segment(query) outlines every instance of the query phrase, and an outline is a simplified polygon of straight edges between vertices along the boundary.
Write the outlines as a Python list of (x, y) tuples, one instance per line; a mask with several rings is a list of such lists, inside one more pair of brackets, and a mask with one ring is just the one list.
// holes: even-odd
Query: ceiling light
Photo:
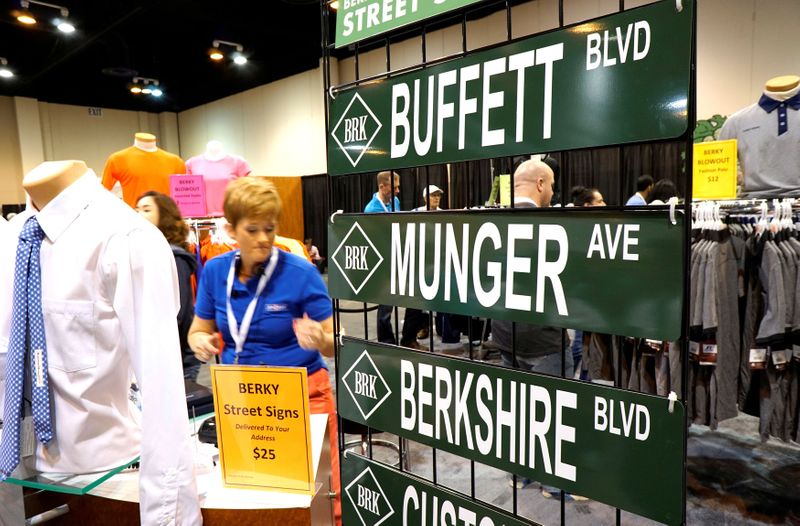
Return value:
[(339, 4), (338, 0), (333, 0), (329, 5), (331, 10), (336, 11), (338, 10)]
[(0, 57), (0, 78), (12, 78), (14, 75), (13, 71), (7, 67), (7, 61), (4, 57)]
[(63, 20), (58, 23), (56, 27), (62, 32), (66, 34), (70, 34), (74, 32), (75, 31), (75, 27), (69, 22), (65, 20)]
[(53, 18), (52, 22), (62, 33), (69, 34), (75, 32), (76, 28), (69, 20), (69, 11), (66, 7), (50, 3), (37, 0), (20, 0), (20, 5), (22, 10), (15, 13), (18, 21), (24, 24), (31, 25), (36, 23), (36, 20), (30, 9), (31, 4), (53, 9), (58, 10), (60, 14), (60, 18)]
[(17, 14), (17, 20), (21, 23), (27, 25), (32, 25), (36, 24), (36, 20), (31, 13), (27, 11), (24, 11)]
[(244, 53), (244, 49), (241, 44), (234, 42), (222, 40), (214, 40), (212, 43), (212, 47), (209, 51), (209, 59), (216, 61), (221, 61), (225, 56), (224, 48), (227, 47), (233, 48), (233, 53), (229, 55), (234, 64), (241, 65), (247, 64), (248, 60)]
[(159, 80), (153, 78), (139, 77), (133, 77), (131, 84), (127, 85), (130, 92), (136, 95), (142, 94), (143, 95), (149, 95), (158, 98), (163, 95), (163, 90), (161, 89)]

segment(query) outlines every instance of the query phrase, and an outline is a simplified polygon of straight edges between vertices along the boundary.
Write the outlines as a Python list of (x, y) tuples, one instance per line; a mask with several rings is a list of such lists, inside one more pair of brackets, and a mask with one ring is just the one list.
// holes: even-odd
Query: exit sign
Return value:
[(89, 107), (88, 110), (88, 115), (94, 117), (102, 117), (102, 108), (96, 107)]

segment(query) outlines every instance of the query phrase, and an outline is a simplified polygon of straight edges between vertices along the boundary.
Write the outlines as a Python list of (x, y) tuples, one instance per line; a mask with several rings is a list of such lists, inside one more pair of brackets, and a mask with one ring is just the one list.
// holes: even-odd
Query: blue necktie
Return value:
[(31, 217), (26, 222), (20, 235), (16, 255), (14, 282), (11, 332), (7, 357), (3, 433), (0, 442), (0, 480), (8, 478), (20, 462), (20, 429), (23, 401), (26, 356), (31, 368), (31, 402), (36, 436), (41, 443), (48, 443), (52, 438), (52, 432), (44, 323), (41, 304), (40, 248), (44, 234), (35, 217)]

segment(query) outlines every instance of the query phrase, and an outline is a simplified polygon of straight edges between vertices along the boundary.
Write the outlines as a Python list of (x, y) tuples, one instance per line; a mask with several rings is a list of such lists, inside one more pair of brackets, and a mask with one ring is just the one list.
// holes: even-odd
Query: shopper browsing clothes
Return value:
[[(233, 180), (226, 189), (223, 208), (227, 232), (239, 245), (239, 250), (216, 256), (205, 265), (198, 288), (194, 319), (189, 334), (189, 343), (197, 358), (205, 363), (220, 351), (219, 331), (225, 344), (221, 357), (223, 364), (237, 364), (306, 367), (308, 372), (310, 411), (316, 414), (327, 414), (334, 490), (339, 495), (339, 477), (336, 412), (327, 367), (322, 355), (333, 356), (334, 348), (332, 308), (325, 284), (316, 268), (308, 260), (275, 248), (274, 242), (281, 218), (282, 204), (276, 189), (270, 182), (258, 177), (247, 177)], [(336, 507), (337, 524), (341, 517), (340, 502), (337, 496)]]
[(167, 195), (153, 191), (148, 191), (137, 199), (136, 210), (160, 230), (170, 245), (174, 256), (177, 270), (180, 299), (180, 309), (177, 317), (178, 329), (182, 355), (184, 378), (195, 381), (198, 375), (201, 364), (195, 357), (193, 352), (188, 344), (188, 332), (194, 316), (194, 303), (192, 279), (197, 269), (197, 261), (188, 251), (188, 226), (184, 221), (176, 203)]

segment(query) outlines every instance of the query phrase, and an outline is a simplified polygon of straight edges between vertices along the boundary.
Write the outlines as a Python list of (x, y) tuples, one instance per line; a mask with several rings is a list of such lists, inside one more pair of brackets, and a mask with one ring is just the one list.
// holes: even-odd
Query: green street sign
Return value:
[(335, 47), (338, 48), (376, 36), (400, 27), (424, 20), (468, 5), (476, 3), (481, 0), (340, 0), (337, 12), (336, 37)]
[(673, 1), (664, 1), (521, 40), (339, 93), (330, 104), (330, 126), (328, 140), (328, 173), (337, 175), (541, 152), (555, 151), (678, 137), (686, 132), (691, 64), (692, 1), (678, 12)]
[[(569, 380), (345, 337), (339, 349), (339, 368), (345, 373), (338, 379), (338, 410), (341, 417), (544, 483), (668, 524), (681, 524), (684, 489), (683, 474), (685, 414), (683, 404), (662, 398), (580, 381)], [(383, 480), (373, 472), (373, 477), (364, 481), (364, 487), (385, 497), (372, 497), (376, 512), (368, 518), (377, 521), (388, 517), (388, 508), (400, 512), (386, 487), (376, 488)], [(385, 384), (387, 391), (383, 394), (373, 388)]]
[(329, 290), (331, 297), (375, 303), (614, 334), (675, 341), (680, 335), (683, 281), (683, 215), (678, 211), (676, 225), (670, 223), (668, 210), (646, 210), (633, 212), (591, 211), (570, 212), (557, 209), (517, 209), (513, 211), (492, 210), (338, 215), (329, 227)]
[(447, 489), (432, 484), (418, 477), (398, 471), (359, 455), (345, 452), (342, 463), (342, 484), (344, 494), (342, 501), (343, 523), (356, 526), (393, 526), (444, 525), (451, 524), (479, 526), (529, 526), (536, 523), (521, 519)]

